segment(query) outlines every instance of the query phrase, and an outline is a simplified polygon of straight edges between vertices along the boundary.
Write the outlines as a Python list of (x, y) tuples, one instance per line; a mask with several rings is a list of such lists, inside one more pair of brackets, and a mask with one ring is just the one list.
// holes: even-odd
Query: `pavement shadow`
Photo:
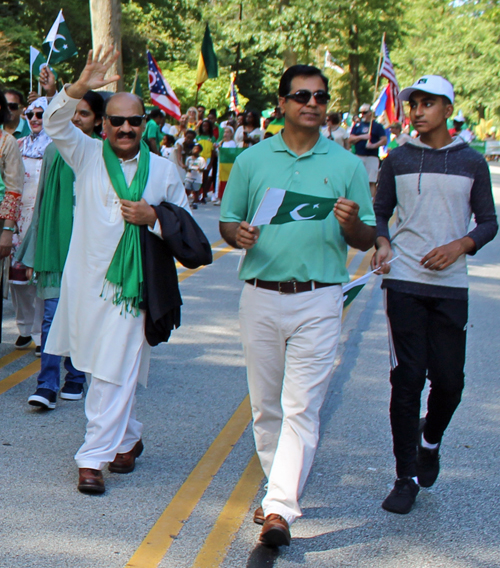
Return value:
[(267, 547), (262, 544), (258, 544), (253, 550), (246, 564), (246, 568), (270, 568), (274, 566), (276, 560), (279, 556), (279, 548)]

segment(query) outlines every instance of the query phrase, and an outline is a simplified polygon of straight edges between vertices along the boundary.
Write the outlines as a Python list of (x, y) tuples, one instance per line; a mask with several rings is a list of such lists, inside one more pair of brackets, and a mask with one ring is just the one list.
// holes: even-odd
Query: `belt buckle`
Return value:
[[(283, 295), (286, 294), (290, 293), (297, 294), (297, 281), (295, 280), (290, 280), (292, 281), (283, 282), (279, 282), (278, 285), (278, 289), (279, 293)], [(286, 292), (282, 291), (281, 286), (283, 284), (293, 284), (293, 291), (291, 292)]]

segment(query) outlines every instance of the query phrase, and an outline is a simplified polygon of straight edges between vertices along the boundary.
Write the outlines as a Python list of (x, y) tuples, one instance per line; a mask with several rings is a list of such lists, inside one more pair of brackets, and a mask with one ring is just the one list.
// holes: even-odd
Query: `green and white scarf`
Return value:
[[(135, 316), (139, 316), (139, 305), (142, 301), (143, 287), (143, 276), (140, 240), (140, 226), (125, 222), (125, 228), (107, 272), (102, 295), (103, 297), (106, 286), (111, 284), (113, 292), (113, 305), (122, 305), (122, 310)], [(107, 171), (114, 189), (120, 199), (132, 201), (141, 201), (149, 176), (150, 151), (145, 142), (141, 140), (138, 168), (130, 186), (127, 186), (126, 180), (118, 158), (110, 146), (109, 141), (105, 140), (103, 144), (103, 156)]]

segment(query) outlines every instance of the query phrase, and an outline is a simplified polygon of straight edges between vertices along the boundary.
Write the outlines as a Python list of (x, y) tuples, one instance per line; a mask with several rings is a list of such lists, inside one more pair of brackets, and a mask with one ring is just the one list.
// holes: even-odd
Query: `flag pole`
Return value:
[[(372, 105), (372, 107), (377, 99), (377, 95), (379, 83), (380, 73), (383, 55), (383, 49), (385, 42), (386, 32), (384, 32), (382, 38), (381, 46), (379, 55), (379, 59), (377, 67), (377, 71), (375, 84), (374, 95)], [(370, 137), (371, 135), (372, 128), (374, 117), (373, 112), (372, 110), (372, 115), (370, 123), (369, 132)]]
[(135, 94), (135, 91), (137, 83), (139, 70), (140, 69), (136, 68), (135, 73), (135, 75), (131, 92)]
[(50, 59), (52, 54), (55, 41), (56, 40), (54, 40), (51, 45), (51, 46), (47, 60), (47, 66), (49, 65)]
[(33, 72), (32, 68), (31, 55), (30, 56), (30, 92), (34, 91), (33, 90)]

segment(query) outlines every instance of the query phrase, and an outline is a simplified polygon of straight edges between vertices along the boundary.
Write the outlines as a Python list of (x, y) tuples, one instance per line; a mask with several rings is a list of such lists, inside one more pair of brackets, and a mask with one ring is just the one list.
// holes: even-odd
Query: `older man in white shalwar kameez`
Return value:
[[(140, 201), (121, 200), (115, 190), (103, 156), (103, 141), (86, 137), (70, 120), (80, 99), (88, 90), (95, 89), (117, 80), (117, 76), (103, 79), (115, 57), (108, 51), (101, 57), (98, 50), (94, 58), (90, 52), (87, 64), (78, 81), (64, 88), (52, 101), (44, 116), (44, 126), (64, 159), (75, 172), (76, 209), (71, 243), (63, 275), (60, 300), (46, 344), (46, 351), (53, 354), (71, 356), (75, 367), (91, 375), (91, 382), (86, 399), (87, 430), (84, 443), (75, 457), (79, 470), (78, 490), (88, 493), (103, 493), (104, 485), (101, 471), (110, 461), (109, 470), (121, 473), (132, 471), (143, 447), (141, 439), (142, 425), (134, 416), (136, 382), (146, 383), (151, 349), (144, 338), (144, 312), (128, 313), (123, 305), (113, 304), (113, 293), (103, 289), (107, 273), (127, 222), (137, 225), (149, 225), (149, 229), (161, 238), (161, 230), (152, 205), (166, 201), (188, 209), (186, 195), (175, 167), (171, 162), (153, 154), (149, 155), (149, 175)], [(107, 106), (104, 127), (109, 145), (118, 159), (128, 187), (137, 171), (141, 153), (145, 151), (140, 145), (144, 125), (142, 100), (128, 93), (119, 93), (110, 99)]]

